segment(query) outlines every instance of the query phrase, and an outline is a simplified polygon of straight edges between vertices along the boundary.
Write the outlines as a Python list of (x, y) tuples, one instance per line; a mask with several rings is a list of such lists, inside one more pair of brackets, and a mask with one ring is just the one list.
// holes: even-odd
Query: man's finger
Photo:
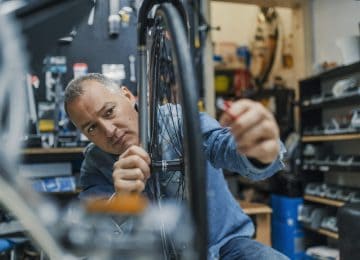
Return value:
[(278, 154), (280, 149), (278, 141), (273, 139), (268, 139), (270, 140), (263, 140), (254, 146), (245, 150), (238, 149), (240, 150), (238, 151), (249, 157), (251, 157), (256, 159), (265, 164), (270, 163), (274, 160), (275, 160)]
[(114, 181), (114, 186), (116, 191), (119, 192), (136, 192), (140, 193), (141, 192), (145, 189), (145, 183), (139, 180), (125, 180), (119, 179)]
[(260, 124), (255, 124), (252, 128), (248, 129), (245, 132), (241, 131), (234, 132), (234, 137), (238, 145), (242, 147), (250, 147), (254, 145), (260, 141), (261, 140), (275, 138), (273, 139), (278, 139), (278, 129), (276, 124), (271, 121), (267, 120), (263, 120)]
[(119, 169), (114, 171), (113, 176), (115, 178), (119, 178), (125, 180), (137, 180), (146, 181), (147, 177), (144, 173), (140, 168), (136, 168), (132, 169)]
[(231, 124), (231, 129), (234, 136), (238, 136), (245, 133), (247, 131), (257, 125), (264, 120), (264, 115), (255, 110), (247, 110)]
[(150, 174), (150, 169), (148, 164), (142, 158), (137, 155), (131, 155), (127, 157), (119, 159), (114, 165), (114, 169), (131, 169), (138, 168), (143, 172), (145, 177), (148, 178), (149, 178)]
[(132, 155), (137, 155), (141, 157), (147, 164), (150, 164), (151, 162), (151, 160), (148, 153), (142, 148), (138, 146), (134, 145), (132, 145), (122, 154), (121, 154), (119, 158), (125, 158)]
[(225, 127), (230, 125), (231, 124), (233, 120), (233, 116), (225, 112), (220, 116), (219, 121), (220, 125)]
[(221, 116), (219, 121), (222, 126), (228, 126), (232, 124), (236, 118), (240, 117), (243, 113), (249, 109), (252, 103), (254, 103), (255, 102), (245, 99), (244, 99), (237, 101), (232, 103), (232, 104), (229, 109), (226, 110)]

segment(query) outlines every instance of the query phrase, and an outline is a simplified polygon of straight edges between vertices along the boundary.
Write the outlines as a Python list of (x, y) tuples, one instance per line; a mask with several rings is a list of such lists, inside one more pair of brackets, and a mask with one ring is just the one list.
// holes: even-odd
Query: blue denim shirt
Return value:
[[(208, 211), (209, 233), (209, 259), (215, 259), (219, 257), (219, 249), (230, 240), (236, 236), (247, 237), (251, 237), (254, 232), (254, 227), (250, 219), (242, 210), (239, 205), (230, 192), (223, 174), (222, 168), (235, 172), (252, 180), (261, 180), (271, 176), (283, 168), (282, 158), (285, 148), (281, 142), (281, 150), (277, 160), (264, 168), (257, 168), (248, 160), (246, 156), (239, 154), (236, 150), (236, 143), (229, 129), (221, 127), (217, 121), (204, 113), (200, 113), (201, 130), (203, 135), (203, 148), (207, 160), (206, 164), (207, 184)], [(114, 191), (112, 176), (112, 168), (118, 156), (106, 153), (91, 143), (85, 151), (85, 158), (82, 165), (81, 172), (80, 183), (83, 190), (79, 196), (83, 199), (92, 196), (110, 196)]]

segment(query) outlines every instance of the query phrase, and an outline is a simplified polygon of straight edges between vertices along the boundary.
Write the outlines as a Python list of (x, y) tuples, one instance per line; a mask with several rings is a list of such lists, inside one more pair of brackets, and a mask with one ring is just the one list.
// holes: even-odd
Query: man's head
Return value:
[(122, 154), (130, 145), (138, 145), (139, 141), (138, 136), (138, 115), (135, 109), (135, 98), (129, 90), (125, 87), (120, 88), (112, 81), (100, 74), (94, 73), (72, 80), (65, 89), (65, 109), (73, 123), (94, 143), (100, 148), (105, 151), (114, 154)]

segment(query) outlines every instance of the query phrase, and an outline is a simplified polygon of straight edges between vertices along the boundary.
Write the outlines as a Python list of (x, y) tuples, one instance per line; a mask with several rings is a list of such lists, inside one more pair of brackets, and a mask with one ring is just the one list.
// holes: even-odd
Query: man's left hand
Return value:
[(260, 103), (246, 99), (242, 99), (233, 103), (229, 109), (225, 112), (223, 114), (220, 119), (220, 123), (224, 126), (229, 126), (236, 140), (238, 152), (243, 154), (250, 158), (253, 158), (264, 164), (268, 164), (275, 160), (280, 150), (279, 141), (279, 129), (272, 113), (268, 110)]

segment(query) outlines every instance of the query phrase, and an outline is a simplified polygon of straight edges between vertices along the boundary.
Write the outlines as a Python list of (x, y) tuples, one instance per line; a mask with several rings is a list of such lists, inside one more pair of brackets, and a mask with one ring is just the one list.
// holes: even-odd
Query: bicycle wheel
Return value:
[[(202, 140), (197, 107), (197, 88), (195, 72), (188, 45), (184, 23), (176, 8), (171, 3), (165, 3), (158, 6), (154, 17), (145, 30), (140, 29), (140, 50), (148, 49), (149, 59), (149, 64), (144, 63), (146, 56), (142, 52), (143, 56), (139, 55), (142, 59), (141, 64), (147, 67), (140, 70), (144, 73), (148, 71), (148, 89), (140, 89), (140, 94), (147, 105), (146, 96), (149, 100), (149, 111), (149, 117), (140, 119), (140, 127), (143, 131), (149, 122), (149, 132), (144, 134), (142, 142), (147, 147), (152, 160), (152, 176), (147, 185), (147, 194), (158, 202), (167, 197), (174, 197), (179, 201), (185, 200), (189, 202), (190, 208), (197, 230), (195, 240), (200, 259), (206, 259), (207, 251), (207, 226), (204, 160), (202, 150)], [(143, 74), (142, 80), (146, 79)], [(145, 35), (147, 39), (142, 39)]]

